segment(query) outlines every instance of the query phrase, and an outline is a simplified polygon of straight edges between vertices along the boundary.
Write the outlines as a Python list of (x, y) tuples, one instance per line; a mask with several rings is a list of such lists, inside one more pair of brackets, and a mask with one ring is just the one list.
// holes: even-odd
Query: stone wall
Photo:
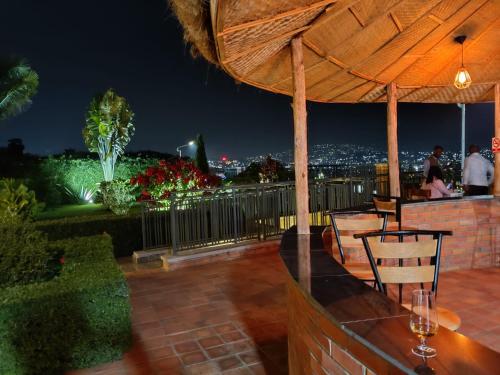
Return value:
[[(492, 267), (500, 265), (500, 199), (466, 199), (457, 200), (432, 201), (402, 205), (402, 223), (403, 227), (434, 230), (452, 230), (454, 235), (444, 237), (441, 260), (441, 270), (453, 270)], [(364, 248), (362, 247), (345, 249), (346, 262), (368, 262)], [(339, 260), (339, 254), (335, 239), (328, 228), (323, 237), (326, 249), (331, 250), (334, 257)], [(396, 223), (390, 223), (388, 230), (397, 230)]]
[(378, 374), (399, 374), (400, 370), (361, 344), (332, 322), (331, 317), (325, 315), (321, 308), (317, 307), (317, 303), (311, 300), (311, 296), (304, 294), (290, 277), (288, 281), (288, 310), (289, 314), (288, 329), (289, 363), (289, 375), (333, 374), (371, 375)]
[(402, 205), (402, 226), (414, 227), (419, 229), (452, 230), (454, 235), (445, 237), (442, 250), (441, 265), (442, 270), (468, 269), (498, 266), (500, 261), (500, 199), (464, 199), (458, 200), (427, 202)]

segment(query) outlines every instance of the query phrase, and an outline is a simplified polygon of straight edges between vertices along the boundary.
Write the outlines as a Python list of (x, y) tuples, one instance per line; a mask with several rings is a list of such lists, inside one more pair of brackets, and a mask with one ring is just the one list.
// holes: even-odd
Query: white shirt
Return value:
[(463, 184), (465, 185), (484, 186), (488, 186), (492, 183), (493, 179), (494, 169), (491, 163), (483, 157), (478, 153), (474, 153), (465, 159), (464, 167)]

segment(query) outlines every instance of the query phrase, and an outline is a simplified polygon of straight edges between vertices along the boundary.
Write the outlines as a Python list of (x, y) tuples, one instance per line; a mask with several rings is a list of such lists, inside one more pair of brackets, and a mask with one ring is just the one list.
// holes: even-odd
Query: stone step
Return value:
[(220, 247), (216, 249), (204, 248), (205, 251), (187, 255), (186, 254), (170, 255), (165, 254), (160, 257), (162, 261), (164, 269), (171, 270), (198, 265), (235, 259), (238, 258), (266, 253), (279, 252), (280, 243), (280, 239), (272, 239), (274, 240), (260, 241), (252, 241), (244, 244)]

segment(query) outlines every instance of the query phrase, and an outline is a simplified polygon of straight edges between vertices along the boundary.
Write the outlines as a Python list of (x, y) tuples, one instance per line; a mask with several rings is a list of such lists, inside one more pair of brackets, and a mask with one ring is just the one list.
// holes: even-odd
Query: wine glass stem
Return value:
[(426, 343), (426, 339), (423, 335), (420, 339), (421, 343), (420, 347), (421, 346), (423, 348), (425, 348), (427, 346)]

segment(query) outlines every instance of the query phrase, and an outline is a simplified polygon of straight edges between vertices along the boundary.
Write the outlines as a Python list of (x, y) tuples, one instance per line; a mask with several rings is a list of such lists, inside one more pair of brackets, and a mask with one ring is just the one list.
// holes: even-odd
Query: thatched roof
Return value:
[(193, 57), (203, 56), (205, 59), (213, 64), (218, 65), (218, 61), (215, 48), (210, 15), (210, 8), (209, 0), (168, 0), (171, 8), (184, 29), (184, 41), (190, 45), (190, 50)]
[[(500, 80), (500, 0), (237, 0), (190, 1), (175, 0), (174, 3), (197, 3), (207, 10), (210, 1), (210, 17), (214, 24), (204, 30), (212, 36), (216, 59), (222, 68), (238, 80), (273, 92), (291, 95), (292, 89), (290, 42), (294, 36), (303, 35), (307, 99), (322, 102), (382, 102), (386, 100), (385, 87), (390, 81), (398, 85), (398, 100), (405, 102), (465, 103), (493, 101), (493, 85)], [(465, 65), (472, 77), (473, 83), (469, 89), (459, 90), (453, 86), (454, 75), (460, 66), (461, 47), (453, 39), (460, 34), (468, 35), (464, 47)], [(199, 44), (191, 38), (200, 49), (210, 44), (205, 41)], [(198, 26), (186, 27), (189, 36)]]

